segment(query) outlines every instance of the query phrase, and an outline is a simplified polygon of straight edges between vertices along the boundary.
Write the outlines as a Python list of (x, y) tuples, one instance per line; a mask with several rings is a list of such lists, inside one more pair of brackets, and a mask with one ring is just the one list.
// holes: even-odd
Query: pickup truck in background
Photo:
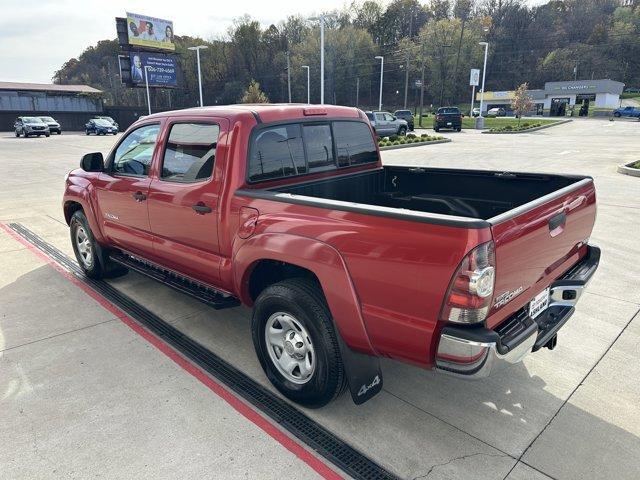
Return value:
[(134, 269), (219, 309), (242, 303), (252, 307), (252, 335), (256, 353), (269, 380), (289, 399), (309, 407), (322, 407), (348, 387), (355, 402), (361, 404), (383, 388), (379, 357), (387, 357), (464, 378), (482, 378), (501, 365), (518, 362), (529, 352), (556, 346), (557, 332), (573, 313), (577, 301), (599, 264), (599, 249), (588, 243), (596, 216), (596, 195), (592, 178), (583, 176), (394, 166), (383, 166), (370, 124), (362, 111), (349, 107), (292, 105), (242, 105), (191, 109), (150, 115), (132, 125), (105, 159), (100, 153), (87, 154), (67, 178), (63, 206), (77, 260), (87, 276), (96, 279)]

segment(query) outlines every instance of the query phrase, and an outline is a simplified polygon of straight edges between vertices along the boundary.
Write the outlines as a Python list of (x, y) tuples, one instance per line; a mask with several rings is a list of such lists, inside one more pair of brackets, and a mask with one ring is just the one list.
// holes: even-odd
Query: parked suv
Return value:
[(381, 137), (383, 136), (398, 135), (405, 136), (408, 130), (408, 121), (398, 118), (394, 115), (388, 112), (382, 111), (367, 111), (366, 114), (377, 135)]
[(61, 127), (60, 123), (56, 121), (56, 120), (49, 116), (44, 116), (46, 117), (39, 117), (42, 121), (48, 125), (50, 132), (51, 133), (55, 133), (59, 135), (61, 134)]
[(462, 115), (458, 107), (442, 107), (437, 110), (433, 123), (433, 129), (437, 132), (443, 128), (449, 128), (459, 132), (462, 128)]
[(414, 131), (414, 117), (411, 111), (409, 110), (397, 110), (394, 112), (394, 116), (407, 122), (409, 131)]
[(24, 134), (24, 137), (45, 135), (46, 137), (50, 137), (50, 131), (48, 125), (42, 121), (39, 117), (26, 117), (18, 117), (14, 124), (15, 134), (17, 138)]

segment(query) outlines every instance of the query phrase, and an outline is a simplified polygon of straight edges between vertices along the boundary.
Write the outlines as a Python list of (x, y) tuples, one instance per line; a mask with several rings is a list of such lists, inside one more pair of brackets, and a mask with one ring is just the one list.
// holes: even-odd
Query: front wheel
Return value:
[(614, 117), (619, 118), (621, 117), (621, 114), (619, 112), (615, 112), (614, 115)]
[(88, 130), (85, 130), (85, 133), (87, 136), (91, 134), (90, 133)]
[(400, 127), (398, 131), (398, 135), (401, 136), (405, 136), (407, 132), (407, 128), (405, 127)]
[(346, 387), (346, 379), (337, 339), (330, 313), (320, 286), (314, 281), (303, 278), (293, 278), (271, 285), (261, 292), (255, 303), (252, 318), (252, 335), (255, 349), (259, 360), (265, 373), (273, 385), (285, 396), (293, 401), (310, 408), (322, 407), (337, 397)]
[(48, 132), (46, 135), (45, 133), (45, 137), (48, 137), (46, 138), (50, 137), (50, 135)]
[(72, 244), (75, 255), (79, 265), (87, 276), (94, 279), (101, 279), (103, 276), (103, 269), (98, 257), (100, 249), (98, 247), (85, 215), (80, 209), (73, 214), (70, 223), (70, 231)]
[(15, 136), (19, 138), (21, 135), (21, 134), (16, 128), (15, 132)]

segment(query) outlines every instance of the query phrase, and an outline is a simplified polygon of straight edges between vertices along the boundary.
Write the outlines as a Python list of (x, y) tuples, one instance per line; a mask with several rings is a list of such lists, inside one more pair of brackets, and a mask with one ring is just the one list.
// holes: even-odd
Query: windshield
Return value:
[(96, 125), (101, 126), (109, 127), (112, 126), (111, 122), (107, 121), (109, 120), (101, 119), (97, 119), (93, 120)]
[(115, 121), (110, 117), (99, 117), (99, 119), (104, 120), (110, 123), (111, 124), (115, 123)]
[(36, 117), (23, 117), (23, 122), (26, 123), (43, 123), (41, 119)]
[(44, 122), (56, 123), (55, 122), (55, 120), (51, 117), (40, 117), (40, 119)]

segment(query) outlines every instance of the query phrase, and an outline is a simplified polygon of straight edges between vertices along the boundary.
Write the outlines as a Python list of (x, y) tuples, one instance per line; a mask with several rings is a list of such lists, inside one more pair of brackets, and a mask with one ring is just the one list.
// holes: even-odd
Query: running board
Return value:
[(209, 286), (178, 274), (172, 271), (163, 268), (144, 260), (125, 253), (110, 253), (109, 258), (116, 263), (130, 269), (149, 277), (163, 284), (192, 297), (216, 309), (221, 309), (235, 307), (241, 304), (238, 299), (230, 295), (215, 289)]

